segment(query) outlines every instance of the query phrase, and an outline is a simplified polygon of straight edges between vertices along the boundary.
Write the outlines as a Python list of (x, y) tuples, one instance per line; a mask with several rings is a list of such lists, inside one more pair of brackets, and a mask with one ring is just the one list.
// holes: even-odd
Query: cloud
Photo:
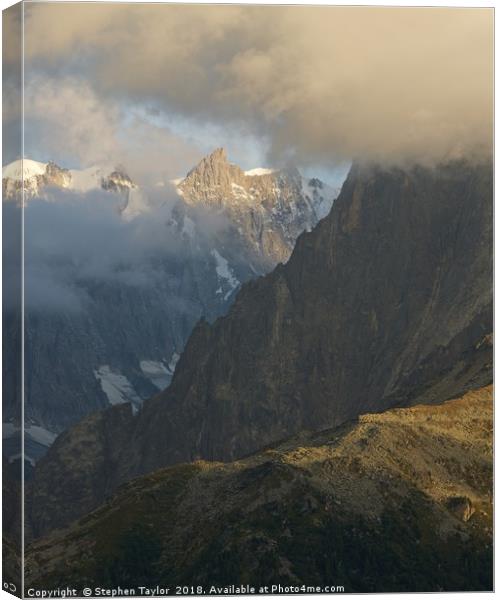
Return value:
[(53, 158), (63, 155), (68, 163), (72, 165), (82, 163), (88, 166), (94, 162), (108, 161), (110, 156), (115, 156), (119, 149), (116, 136), (120, 121), (120, 114), (118, 109), (110, 104), (102, 101), (85, 82), (67, 78), (61, 80), (45, 79), (37, 77), (29, 79), (25, 94), (26, 128), (26, 136), (25, 143), (28, 148), (33, 148), (35, 153), (46, 153)]
[(300, 163), (334, 161), (355, 158), (396, 161), (403, 157), (411, 160), (438, 159), (465, 152), (492, 151), (493, 49), (493, 11), (489, 9), (421, 8), (202, 6), (43, 3), (27, 5), (26, 55), (29, 69), (58, 77), (69, 70), (90, 81), (101, 98), (126, 98), (132, 102), (148, 103), (159, 111), (174, 111), (197, 122), (231, 123), (268, 139), (272, 159), (290, 158)]
[(2, 30), (3, 34), (2, 41), (3, 62), (2, 79), (2, 121), (3, 125), (2, 132), (2, 144), (4, 163), (13, 161), (21, 156), (22, 122), (22, 11), (21, 3), (4, 10), (2, 16)]
[[(25, 241), (24, 252), (25, 268), (26, 304), (30, 311), (69, 312), (85, 311), (92, 302), (92, 290), (98, 285), (108, 285), (116, 287), (153, 288), (159, 285), (163, 289), (178, 285), (174, 281), (176, 277), (182, 278), (183, 265), (206, 261), (206, 240), (219, 236), (229, 224), (224, 217), (194, 210), (189, 213), (197, 228), (197, 244), (192, 244), (182, 235), (182, 227), (172, 222), (173, 209), (182, 210), (183, 203), (172, 189), (165, 188), (145, 190), (150, 210), (132, 220), (124, 220), (119, 212), (125, 201), (119, 195), (99, 190), (83, 193), (77, 193), (59, 188), (45, 189), (43, 199), (30, 199), (25, 209)], [(19, 226), (19, 208), (13, 203), (6, 203), (6, 232), (14, 231), (15, 219)], [(8, 261), (12, 262), (19, 253), (15, 236), (8, 234), (3, 249)], [(165, 302), (173, 302), (172, 295), (166, 292)]]
[(171, 131), (168, 127), (157, 125), (144, 118), (139, 114), (134, 114), (125, 127), (121, 127), (117, 135), (121, 149), (116, 153), (120, 157), (120, 162), (126, 166), (127, 171), (134, 180), (150, 186), (161, 182), (165, 183), (186, 174), (188, 170), (202, 158), (203, 152), (195, 144), (185, 140)]
[(78, 313), (84, 310), (86, 303), (90, 301), (85, 289), (77, 286), (71, 281), (60, 278), (61, 274), (54, 271), (50, 266), (38, 263), (27, 265), (25, 271), (25, 305), (28, 310), (37, 313), (43, 312), (62, 313)]
[(58, 79), (34, 75), (27, 79), (25, 98), (25, 146), (28, 156), (53, 160), (65, 166), (73, 167), (78, 166), (86, 167), (111, 161), (124, 166), (131, 177), (137, 182), (150, 185), (179, 176), (200, 158), (200, 151), (194, 146), (185, 142), (167, 128), (155, 125), (128, 107), (124, 107), (113, 99), (98, 96), (88, 81), (67, 76)]
[(25, 210), (25, 266), (26, 302), (29, 309), (60, 311), (81, 311), (91, 300), (87, 290), (98, 282), (132, 286), (146, 287), (154, 285), (158, 278), (164, 276), (154, 259), (165, 260), (179, 253), (181, 246), (181, 239), (169, 234), (166, 224), (170, 216), (172, 204), (167, 201), (148, 214), (129, 221), (123, 220), (118, 212), (124, 201), (117, 195), (100, 191), (78, 194), (58, 189), (47, 190), (50, 200), (32, 199)]

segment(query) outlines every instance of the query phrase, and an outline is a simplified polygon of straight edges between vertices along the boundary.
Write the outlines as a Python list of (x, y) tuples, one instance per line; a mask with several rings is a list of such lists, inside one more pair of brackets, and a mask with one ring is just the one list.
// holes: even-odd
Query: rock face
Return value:
[(179, 192), (189, 205), (202, 205), (221, 211), (229, 217), (252, 248), (272, 265), (287, 261), (299, 234), (315, 226), (319, 220), (327, 215), (338, 192), (317, 179), (305, 180), (296, 168), (277, 171), (261, 169), (245, 172), (235, 165), (228, 162), (224, 149), (218, 149), (202, 160), (178, 185)]
[(312, 233), (300, 236), (290, 261), (263, 279), (245, 285), (228, 315), (211, 326), (201, 322), (191, 335), (169, 390), (146, 406), (137, 422), (136, 439), (148, 441), (137, 454), (136, 472), (152, 470), (164, 462), (197, 459), (230, 460), (298, 431), (337, 425), (362, 413), (412, 403), (412, 399), (425, 393), (430, 402), (445, 389), (450, 396), (457, 395), (475, 380), (484, 385), (491, 377), (491, 347), (485, 338), (492, 330), (492, 195), (490, 166), (474, 167), (458, 164), (434, 170), (417, 169), (409, 172), (353, 168), (331, 213)]
[[(77, 312), (73, 306), (47, 311), (31, 305), (26, 308), (26, 422), (27, 454), (32, 461), (38, 459), (57, 434), (90, 413), (116, 403), (132, 402), (135, 408), (169, 384), (179, 355), (193, 327), (202, 316), (211, 321), (227, 311), (241, 283), (269, 271), (278, 261), (288, 258), (296, 238), (303, 230), (312, 228), (333, 202), (333, 191), (316, 179), (310, 187), (304, 184), (297, 170), (292, 178), (284, 173), (249, 177), (228, 161), (222, 149), (205, 158), (178, 186), (179, 196), (172, 213), (157, 217), (164, 220), (165, 253), (160, 248), (153, 258), (125, 269), (140, 277), (150, 277), (144, 286), (121, 278), (97, 279), (85, 274), (79, 263), (62, 257), (42, 265), (30, 246), (26, 251), (28, 293), (31, 288), (30, 273), (54, 273), (85, 301)], [(16, 208), (24, 184), (26, 235), (37, 237), (37, 221), (32, 222), (31, 213), (37, 203), (36, 212), (71, 198), (55, 194), (62, 189), (80, 195), (101, 189), (117, 196), (117, 218), (132, 224), (154, 210), (145, 192), (121, 169), (103, 166), (78, 171), (64, 169), (54, 164), (24, 160), (4, 167), (4, 190), (11, 214)], [(253, 196), (237, 189), (236, 180), (259, 191)], [(212, 233), (202, 222), (216, 219), (217, 228)], [(6, 411), (6, 420), (16, 421), (12, 412)], [(36, 269), (28, 269), (32, 258), (37, 260)], [(173, 188), (169, 195), (177, 198)], [(40, 198), (49, 201), (35, 203)]]
[(462, 496), (457, 497), (453, 496), (448, 499), (447, 506), (448, 510), (458, 518), (465, 522), (469, 521), (472, 516), (475, 512), (475, 508), (470, 498)]
[[(210, 325), (203, 320), (196, 326), (178, 363), (172, 383), (166, 391), (146, 402), (137, 417), (131, 417), (131, 435), (125, 447), (111, 450), (119, 457), (111, 473), (114, 485), (164, 466), (199, 459), (229, 461), (304, 430), (320, 430), (341, 424), (361, 414), (421, 402), (437, 402), (460, 395), (465, 391), (492, 381), (492, 164), (472, 165), (462, 161), (431, 169), (417, 167), (408, 171), (354, 166), (329, 216), (310, 233), (301, 234), (288, 264), (279, 266), (269, 275), (244, 285), (228, 314)], [(86, 486), (86, 475), (81, 481), (77, 465), (67, 459), (73, 433), (69, 431), (38, 466), (33, 487), (34, 522), (69, 523), (58, 515), (66, 490), (55, 487), (52, 475), (55, 461), (61, 480), (66, 472), (73, 491)], [(74, 512), (82, 514), (96, 507), (97, 503), (80, 503)]]
[[(66, 530), (33, 543), (27, 550), (27, 581), (30, 587), (53, 589), (69, 581), (74, 588), (183, 585), (220, 586), (235, 584), (297, 586), (342, 584), (345, 592), (402, 592), (492, 590), (492, 390), (489, 386), (438, 406), (420, 406), (364, 416), (337, 429), (299, 436), (233, 463), (196, 462), (163, 469), (128, 483), (100, 508)], [(450, 510), (450, 498), (472, 498), (477, 510), (466, 518)]]

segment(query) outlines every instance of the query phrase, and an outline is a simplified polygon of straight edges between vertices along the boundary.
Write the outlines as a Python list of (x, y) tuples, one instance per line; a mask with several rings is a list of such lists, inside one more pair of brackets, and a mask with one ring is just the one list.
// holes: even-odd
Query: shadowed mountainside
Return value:
[(124, 485), (110, 501), (66, 530), (35, 542), (27, 552), (27, 581), (33, 587), (54, 588), (69, 582), (75, 587), (154, 586), (158, 584), (221, 585), (230, 584), (343, 585), (346, 592), (492, 590), (492, 389), (488, 386), (438, 406), (420, 406), (361, 416), (357, 421), (316, 434), (303, 434), (237, 462), (223, 463), (199, 461), (163, 469)]
[(121, 482), (168, 465), (200, 459), (229, 461), (304, 430), (317, 430), (337, 426), (359, 415), (422, 402), (440, 402), (492, 382), (492, 163), (472, 164), (462, 161), (433, 168), (416, 167), (407, 171), (369, 166), (354, 166), (331, 212), (312, 232), (301, 235), (288, 264), (243, 287), (228, 315), (210, 325), (201, 320), (191, 335), (169, 388), (146, 403), (136, 418), (125, 405), (94, 415), (60, 436), (46, 457), (39, 463), (32, 488), (30, 512), (35, 537), (65, 525), (99, 505)]

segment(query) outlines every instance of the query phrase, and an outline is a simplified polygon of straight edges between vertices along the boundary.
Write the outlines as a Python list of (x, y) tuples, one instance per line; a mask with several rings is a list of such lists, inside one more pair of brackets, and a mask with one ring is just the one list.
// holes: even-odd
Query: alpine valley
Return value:
[[(148, 189), (135, 184), (124, 169), (105, 164), (82, 170), (71, 170), (27, 159), (9, 164), (3, 170), (4, 220), (18, 219), (24, 189), (25, 217), (25, 359), (28, 366), (25, 384), (25, 433), (27, 458), (33, 465), (60, 432), (98, 409), (130, 402), (135, 411), (145, 399), (168, 387), (178, 359), (195, 324), (202, 316), (209, 322), (226, 313), (242, 283), (266, 273), (289, 258), (297, 237), (305, 230), (310, 230), (328, 213), (338, 192), (318, 179), (304, 179), (296, 168), (282, 170), (258, 169), (246, 172), (228, 161), (224, 149), (218, 149), (204, 159), (183, 178)], [(4, 398), (4, 444), (11, 458), (20, 452), (15, 398)], [(15, 320), (5, 319), (6, 335), (15, 338), (17, 329)], [(111, 225), (100, 234), (98, 219), (103, 215)], [(7, 372), (15, 372), (14, 365), (6, 365)]]

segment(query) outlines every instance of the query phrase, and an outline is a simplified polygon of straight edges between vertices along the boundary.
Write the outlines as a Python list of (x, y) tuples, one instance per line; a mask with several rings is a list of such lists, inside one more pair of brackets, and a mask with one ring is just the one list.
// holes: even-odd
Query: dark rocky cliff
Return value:
[[(244, 285), (228, 315), (209, 325), (201, 321), (195, 329), (178, 364), (172, 384), (166, 391), (146, 403), (138, 417), (131, 417), (125, 445), (110, 432), (110, 458), (106, 465), (109, 489), (134, 476), (170, 464), (202, 458), (210, 460), (232, 460), (305, 429), (318, 430), (336, 426), (363, 413), (421, 402), (442, 401), (492, 381), (492, 165), (457, 162), (435, 168), (417, 167), (407, 171), (366, 166), (354, 166), (330, 214), (311, 233), (302, 234), (288, 263), (265, 277)], [(65, 503), (67, 494), (87, 485), (88, 477), (79, 478), (79, 465), (68, 458), (74, 436), (71, 431), (60, 438), (38, 468), (33, 487), (33, 520), (59, 526), (97, 506), (96, 502), (75, 503), (72, 513), (62, 520), (57, 507)], [(66, 473), (71, 484), (54, 485), (55, 463), (60, 483)], [(93, 427), (81, 423), (89, 435), (87, 442), (91, 446)]]
[(230, 460), (298, 431), (331, 427), (367, 411), (380, 411), (396, 405), (404, 405), (425, 392), (432, 401), (434, 385), (448, 386), (449, 397), (460, 393), (477, 377), (484, 384), (491, 378), (489, 336), (492, 330), (492, 183), (490, 166), (471, 167), (461, 163), (433, 170), (385, 171), (375, 168), (353, 169), (331, 214), (310, 234), (302, 234), (287, 266), (280, 266), (269, 276), (245, 285), (229, 314), (211, 326), (201, 322), (191, 336), (170, 388), (147, 405), (138, 421), (134, 439), (141, 448), (135, 468), (138, 472), (152, 470), (161, 462), (200, 459)]

